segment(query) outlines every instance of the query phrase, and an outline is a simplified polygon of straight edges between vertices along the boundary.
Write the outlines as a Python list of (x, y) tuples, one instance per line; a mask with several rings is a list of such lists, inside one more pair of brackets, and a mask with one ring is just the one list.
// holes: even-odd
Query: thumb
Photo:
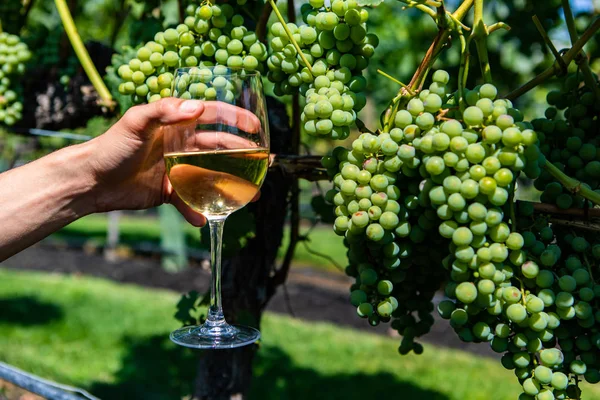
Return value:
[(136, 106), (129, 109), (120, 121), (123, 125), (124, 129), (133, 135), (144, 138), (152, 134), (154, 130), (164, 125), (173, 125), (198, 118), (203, 112), (205, 108), (204, 103), (198, 100), (187, 100), (175, 98), (165, 98), (149, 104)]

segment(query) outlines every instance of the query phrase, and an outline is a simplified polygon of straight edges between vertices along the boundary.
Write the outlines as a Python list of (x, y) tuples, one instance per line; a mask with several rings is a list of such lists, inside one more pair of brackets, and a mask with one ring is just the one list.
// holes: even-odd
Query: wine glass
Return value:
[(248, 204), (257, 195), (266, 175), (269, 165), (269, 128), (265, 100), (260, 73), (221, 66), (177, 69), (174, 76), (172, 94), (176, 98), (203, 100), (204, 110), (197, 120), (164, 128), (164, 156), (168, 177), (175, 191), (188, 206), (206, 216), (210, 229), (211, 255), (211, 286), (210, 305), (205, 323), (200, 326), (188, 326), (172, 332), (169, 338), (177, 344), (188, 347), (214, 349), (239, 347), (253, 343), (261, 337), (259, 331), (250, 327), (227, 324), (223, 314), (221, 296), (221, 254), (223, 229), (226, 218), (232, 213)]

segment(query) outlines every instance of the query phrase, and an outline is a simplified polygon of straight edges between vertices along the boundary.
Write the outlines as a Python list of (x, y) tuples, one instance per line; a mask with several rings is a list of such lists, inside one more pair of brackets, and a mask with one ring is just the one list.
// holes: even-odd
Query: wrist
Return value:
[(92, 147), (87, 142), (62, 149), (50, 155), (49, 168), (54, 173), (57, 180), (61, 182), (62, 188), (61, 193), (64, 193), (67, 206), (72, 213), (74, 218), (79, 218), (93, 213), (98, 212), (96, 198), (95, 190), (96, 185), (90, 161), (93, 154)]

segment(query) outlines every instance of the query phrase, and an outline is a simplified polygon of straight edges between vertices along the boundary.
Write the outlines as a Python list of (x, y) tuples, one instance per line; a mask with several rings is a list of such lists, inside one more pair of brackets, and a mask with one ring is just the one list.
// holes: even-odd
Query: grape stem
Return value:
[(83, 68), (94, 87), (100, 96), (102, 105), (112, 108), (114, 107), (115, 103), (110, 92), (103, 81), (91, 59), (89, 54), (80, 37), (67, 4), (65, 0), (55, 0), (55, 4), (59, 13), (63, 25), (75, 52)]
[[(453, 28), (447, 25), (449, 19), (456, 27), (456, 22), (460, 22), (466, 15), (472, 6), (475, 0), (464, 0), (458, 8), (451, 14), (446, 12), (443, 3), (437, 9), (438, 32), (414, 74), (408, 86), (415, 92), (421, 88), (432, 66), (441, 52), (446, 46)], [(400, 105), (406, 104), (409, 98), (405, 89), (401, 88), (386, 110), (381, 117), (381, 124), (384, 131), (389, 131), (398, 109)], [(444, 17), (449, 16), (448, 20)]]
[(336, 262), (334, 258), (324, 253), (322, 253), (311, 248), (308, 244), (308, 239), (309, 238), (305, 237), (302, 239), (302, 243), (305, 248), (305, 250), (311, 254), (315, 255), (319, 257), (323, 258), (328, 261), (333, 265), (339, 270), (343, 272), (344, 272), (344, 268), (338, 263)]
[(521, 301), (522, 304), (525, 308), (526, 306), (526, 305), (524, 285), (521, 279), (517, 277), (514, 278), (519, 282), (520, 286), (521, 296), (522, 294)]
[(458, 79), (458, 86), (459, 108), (461, 112), (465, 110), (465, 100), (464, 93), (468, 76), (469, 66), (469, 60), (470, 56), (469, 51), (469, 46), (471, 38), (470, 36), (468, 40), (463, 33), (459, 31), (459, 38), (461, 46), (461, 59), (459, 68)]
[(518, 231), (515, 205), (515, 191), (517, 178), (515, 177), (512, 182), (510, 186), (510, 193), (508, 201), (509, 206), (509, 210), (511, 222), (511, 230), (512, 232), (516, 232)]
[(588, 187), (583, 185), (580, 181), (570, 177), (565, 174), (552, 163), (550, 161), (546, 161), (543, 167), (557, 180), (567, 189), (573, 193), (573, 194), (577, 194), (592, 202), (596, 205), (600, 205), (600, 194), (595, 192)]
[(285, 21), (283, 17), (275, 4), (274, 0), (268, 0), (268, 1), (285, 31), (288, 38), (295, 48), (298, 54), (311, 74), (312, 76), (312, 67), (310, 63), (309, 63), (297, 42), (294, 38)]
[(492, 79), (491, 70), (487, 48), (487, 38), (489, 34), (486, 26), (483, 20), (483, 9), (484, 7), (483, 0), (475, 0), (474, 7), (474, 21), (473, 30), (470, 36), (475, 43), (477, 51), (479, 63), (484, 81), (487, 83), (492, 83)]
[[(406, 4), (408, 8), (414, 8), (419, 10), (430, 16), (437, 22), (437, 15), (435, 11), (426, 5), (415, 1), (405, 0), (399, 0), (403, 3)], [(441, 3), (438, 2), (438, 5), (434, 5), (434, 7), (440, 7)]]
[(588, 271), (589, 272), (591, 281), (594, 282), (593, 274), (592, 272), (592, 268), (587, 256), (584, 252), (583, 254), (583, 257), (587, 267)]
[(503, 29), (510, 31), (511, 29), (511, 27), (507, 24), (503, 22), (498, 22), (493, 24), (488, 27), (488, 33), (490, 34), (498, 30)]
[[(582, 49), (577, 56), (575, 60), (579, 66), (583, 75), (586, 84), (594, 94), (596, 98), (600, 98), (600, 87), (597, 86), (595, 82), (594, 75), (590, 68), (587, 57), (583, 49)], [(563, 8), (571, 43), (573, 44), (578, 41), (578, 36), (572, 11), (568, 0), (562, 0)]]
[[(561, 68), (556, 60), (554, 64), (532, 79), (520, 87), (503, 97), (510, 100), (518, 98), (532, 89), (543, 83), (561, 72)], [(565, 54), (562, 58), (565, 64), (569, 65), (572, 60), (577, 56), (583, 47), (596, 33), (600, 28), (600, 18), (596, 18), (594, 21), (586, 30), (582, 35)]]
[(416, 95), (415, 94), (411, 89), (410, 87), (393, 77), (380, 69), (377, 69), (377, 73), (378, 73), (394, 82), (398, 84), (402, 87), (412, 96)]

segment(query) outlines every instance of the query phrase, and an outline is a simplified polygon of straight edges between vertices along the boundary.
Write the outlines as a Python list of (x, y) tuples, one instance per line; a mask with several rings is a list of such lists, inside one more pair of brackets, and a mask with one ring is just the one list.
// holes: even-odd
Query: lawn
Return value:
[[(347, 262), (346, 251), (341, 238), (333, 233), (331, 227), (322, 225), (317, 227), (310, 233), (308, 241), (299, 243), (296, 249), (294, 261), (296, 266), (311, 266), (332, 271), (339, 271), (331, 262), (324, 258), (310, 252), (311, 250), (326, 254), (335, 259), (341, 267), (345, 267)], [(91, 241), (98, 245), (103, 245), (106, 241), (107, 219), (106, 215), (100, 214), (94, 214), (80, 219), (72, 223), (53, 235), (53, 239), (68, 239), (81, 244)], [(160, 226), (157, 219), (150, 217), (124, 216), (120, 220), (120, 242), (126, 245), (133, 245), (143, 242), (152, 243), (158, 246), (160, 242)], [(190, 247), (199, 247), (199, 236), (198, 229), (186, 223), (185, 228), (186, 243)], [(289, 241), (288, 230), (286, 230), (283, 246), (279, 249), (281, 258)], [(302, 234), (308, 229), (301, 229)]]
[[(178, 294), (169, 291), (151, 290), (88, 277), (0, 270), (0, 360), (48, 378), (86, 388), (103, 399), (133, 399), (156, 400), (178, 399), (188, 393), (195, 374), (195, 352), (176, 347), (167, 340), (168, 331), (178, 326), (172, 317)], [(430, 400), (515, 400), (519, 391), (512, 372), (504, 370), (497, 362), (458, 351), (426, 346), (425, 354), (401, 357), (396, 353), (397, 340), (338, 327), (330, 324), (306, 322), (280, 315), (266, 314), (262, 326), (263, 339), (255, 363), (253, 384), (250, 398), (263, 400), (290, 399), (379, 399), (388, 398)], [(588, 398), (600, 396), (599, 387)]]

